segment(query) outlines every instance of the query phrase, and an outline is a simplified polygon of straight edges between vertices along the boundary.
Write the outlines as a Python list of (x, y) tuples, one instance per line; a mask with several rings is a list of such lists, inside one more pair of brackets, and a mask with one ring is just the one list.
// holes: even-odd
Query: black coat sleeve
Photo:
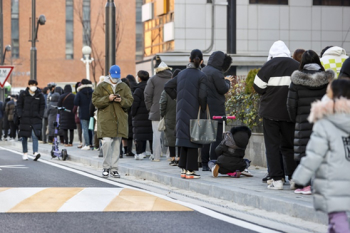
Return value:
[(220, 75), (220, 76), (213, 78), (213, 82), (218, 93), (222, 95), (226, 94), (229, 90), (230, 88), (230, 84), (229, 80), (225, 80), (224, 76), (221, 72)]
[(179, 76), (176, 76), (176, 77), (170, 80), (165, 84), (164, 89), (167, 94), (173, 99), (176, 99), (177, 97), (177, 77)]
[(296, 118), (298, 105), (298, 93), (296, 88), (294, 84), (292, 82), (289, 88), (287, 100), (287, 108), (290, 119), (294, 122), (296, 122)]
[(143, 91), (141, 90), (143, 89), (138, 88), (134, 91), (133, 95), (134, 99), (133, 103), (131, 107), (131, 113), (132, 117), (135, 117), (137, 113), (139, 107), (142, 100), (142, 95), (144, 95)]
[(23, 112), (24, 96), (24, 92), (21, 92), (18, 98), (17, 103), (17, 113), (19, 118), (22, 117)]
[(89, 113), (90, 117), (94, 117), (94, 115), (96, 108), (93, 104), (91, 100), (89, 108)]
[(223, 145), (221, 143), (216, 147), (215, 152), (218, 157), (224, 153), (225, 152), (227, 152), (228, 148), (227, 150), (227, 146)]
[(263, 95), (266, 93), (266, 89), (268, 85), (269, 78), (267, 74), (268, 74), (268, 69), (263, 66), (259, 71), (255, 77), (254, 82), (254, 83), (253, 87), (258, 94)]

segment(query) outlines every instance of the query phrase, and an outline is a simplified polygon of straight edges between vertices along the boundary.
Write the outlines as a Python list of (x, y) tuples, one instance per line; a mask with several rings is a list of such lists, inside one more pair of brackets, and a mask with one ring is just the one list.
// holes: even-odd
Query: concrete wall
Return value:
[(350, 7), (326, 6), (312, 6), (312, 0), (289, 0), (289, 5), (275, 5), (249, 4), (249, 0), (237, 0), (237, 53), (262, 53), (267, 54), (269, 49), (273, 42), (279, 39), (283, 40), (289, 47), (292, 53), (296, 49), (300, 48), (315, 50), (318, 54), (325, 47), (329, 45), (336, 45), (344, 48), (349, 54), (350, 50), (350, 33), (348, 33), (350, 26)]
[[(196, 48), (201, 50), (205, 50), (210, 46), (211, 40), (211, 34), (212, 4), (207, 4), (207, 0), (175, 0), (175, 12), (174, 16), (175, 28), (175, 47), (174, 51), (190, 51)], [(227, 6), (223, 5), (215, 5), (215, 38), (213, 51), (218, 50), (226, 51), (227, 45), (226, 38), (227, 40)], [(223, 3), (228, 2), (225, 0), (216, 0), (217, 3)]]
[(266, 149), (265, 148), (264, 137), (262, 133), (252, 133), (248, 146), (247, 146), (245, 158), (246, 158), (252, 161), (252, 163), (251, 164), (256, 166), (267, 167), (266, 157), (265, 152)]

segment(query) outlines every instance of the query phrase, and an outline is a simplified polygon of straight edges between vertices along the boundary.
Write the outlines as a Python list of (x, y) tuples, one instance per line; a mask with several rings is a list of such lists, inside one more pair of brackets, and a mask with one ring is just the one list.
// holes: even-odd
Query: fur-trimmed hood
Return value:
[(342, 130), (348, 132), (346, 133), (350, 133), (350, 100), (345, 98), (340, 98), (340, 99), (325, 101), (317, 101), (311, 104), (311, 112), (308, 118), (309, 122), (314, 123), (317, 121), (325, 118), (330, 121), (336, 126)]
[(89, 88), (88, 87), (92, 88), (94, 86), (91, 84), (85, 84), (80, 86), (77, 88), (78, 93), (81, 89), (85, 88)]
[(319, 87), (329, 83), (330, 81), (334, 79), (336, 74), (333, 70), (329, 69), (327, 70), (313, 73), (309, 73), (297, 70), (292, 73), (291, 78), (292, 83), (297, 84), (295, 85), (300, 85), (312, 87)]

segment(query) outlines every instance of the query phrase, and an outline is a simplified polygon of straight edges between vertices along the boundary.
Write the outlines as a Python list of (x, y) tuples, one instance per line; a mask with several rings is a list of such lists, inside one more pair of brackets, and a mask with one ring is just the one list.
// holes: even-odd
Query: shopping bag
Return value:
[(165, 129), (165, 123), (164, 116), (160, 121), (158, 125), (158, 131), (164, 131)]
[(216, 141), (217, 133), (218, 121), (212, 120), (210, 116), (209, 109), (208, 105), (207, 107), (207, 119), (200, 119), (200, 115), (201, 107), (199, 107), (198, 115), (197, 119), (190, 119), (190, 138), (191, 142), (198, 144), (209, 144)]
[(90, 117), (89, 124), (89, 128), (88, 129), (93, 131), (94, 129), (94, 117)]

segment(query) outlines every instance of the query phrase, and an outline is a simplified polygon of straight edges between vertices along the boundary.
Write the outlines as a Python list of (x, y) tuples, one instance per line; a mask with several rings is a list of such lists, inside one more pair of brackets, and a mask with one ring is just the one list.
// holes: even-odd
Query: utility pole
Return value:
[(115, 61), (116, 53), (115, 55), (116, 45), (115, 41), (116, 39), (116, 7), (114, 1), (115, 0), (108, 0), (105, 7), (106, 18), (105, 41), (105, 73), (106, 77), (109, 73), (109, 70), (112, 65), (115, 65)]
[(32, 0), (32, 37), (31, 42), (32, 44), (30, 52), (30, 79), (33, 80), (37, 80), (37, 67), (36, 63), (37, 59), (36, 38), (35, 39), (36, 34), (36, 24), (35, 26), (36, 20), (36, 0)]

